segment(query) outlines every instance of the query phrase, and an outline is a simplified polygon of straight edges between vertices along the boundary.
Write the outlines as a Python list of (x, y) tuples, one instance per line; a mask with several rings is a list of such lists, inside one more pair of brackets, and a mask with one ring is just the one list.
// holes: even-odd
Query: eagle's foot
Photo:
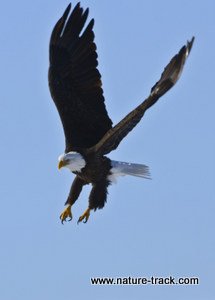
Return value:
[(84, 213), (80, 216), (78, 222), (77, 223), (84, 221), (82, 222), (85, 223), (88, 221), (90, 214), (90, 208), (87, 208)]
[(61, 222), (63, 225), (63, 222), (67, 221), (67, 217), (68, 218), (70, 218), (68, 221), (71, 221), (72, 219), (71, 205), (67, 205), (67, 206), (63, 211), (60, 216)]

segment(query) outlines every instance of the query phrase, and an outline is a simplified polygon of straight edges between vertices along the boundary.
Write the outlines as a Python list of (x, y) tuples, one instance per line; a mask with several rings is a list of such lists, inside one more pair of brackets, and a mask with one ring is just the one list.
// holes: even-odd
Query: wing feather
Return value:
[(87, 151), (91, 152), (96, 152), (97, 154), (104, 155), (116, 149), (124, 137), (136, 126), (143, 116), (146, 110), (156, 103), (159, 98), (172, 88), (179, 78), (183, 69), (186, 59), (190, 52), (194, 41), (194, 37), (189, 42), (188, 40), (187, 45), (183, 46), (179, 52), (179, 53), (174, 56), (164, 70), (158, 82), (154, 85), (148, 98), (135, 109), (132, 111), (123, 119), (115, 126), (106, 133), (99, 143)]
[(63, 15), (56, 24), (52, 32), (50, 42), (50, 53), (49, 82), (50, 91), (59, 113), (64, 129), (66, 144), (65, 152), (76, 150), (80, 148), (88, 148), (94, 146), (112, 126), (112, 122), (107, 113), (105, 105), (102, 87), (101, 76), (97, 68), (98, 63), (97, 59), (96, 46), (94, 42), (94, 31), (93, 33), (94, 20), (92, 19), (84, 30), (85, 24), (89, 13), (89, 9), (83, 10), (78, 3), (70, 14), (71, 4), (68, 5)]

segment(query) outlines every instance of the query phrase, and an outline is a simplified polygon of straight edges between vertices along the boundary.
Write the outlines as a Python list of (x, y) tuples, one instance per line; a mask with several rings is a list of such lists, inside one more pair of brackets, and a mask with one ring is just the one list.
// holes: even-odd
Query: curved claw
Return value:
[(88, 208), (79, 218), (77, 222), (77, 224), (78, 224), (83, 221), (83, 223), (87, 223), (88, 220), (90, 215), (90, 208)]
[(68, 218), (70, 218), (68, 221), (71, 221), (72, 219), (71, 205), (67, 205), (67, 206), (62, 213), (61, 212), (60, 219), (62, 224), (67, 221), (67, 217)]

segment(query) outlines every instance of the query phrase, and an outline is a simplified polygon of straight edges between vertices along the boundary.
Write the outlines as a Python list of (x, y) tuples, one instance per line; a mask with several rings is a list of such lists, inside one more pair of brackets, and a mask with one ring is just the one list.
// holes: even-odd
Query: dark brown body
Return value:
[(76, 176), (71, 187), (69, 195), (67, 200), (65, 204), (69, 204), (73, 205), (78, 198), (81, 191), (84, 185), (88, 184), (92, 184), (92, 189), (89, 198), (89, 208), (95, 210), (98, 208), (100, 209), (104, 207), (107, 197), (108, 192), (107, 189), (110, 184), (108, 177), (110, 174), (111, 166), (111, 162), (109, 158), (103, 156), (99, 157), (96, 155), (91, 154), (88, 156), (82, 154), (86, 162), (86, 166), (83, 168), (81, 172), (73, 172)]

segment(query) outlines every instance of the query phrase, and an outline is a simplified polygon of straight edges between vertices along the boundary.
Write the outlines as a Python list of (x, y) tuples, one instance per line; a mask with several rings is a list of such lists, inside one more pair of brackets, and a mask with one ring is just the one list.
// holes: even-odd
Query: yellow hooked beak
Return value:
[(66, 162), (61, 160), (60, 162), (59, 160), (58, 167), (59, 170), (66, 165)]

